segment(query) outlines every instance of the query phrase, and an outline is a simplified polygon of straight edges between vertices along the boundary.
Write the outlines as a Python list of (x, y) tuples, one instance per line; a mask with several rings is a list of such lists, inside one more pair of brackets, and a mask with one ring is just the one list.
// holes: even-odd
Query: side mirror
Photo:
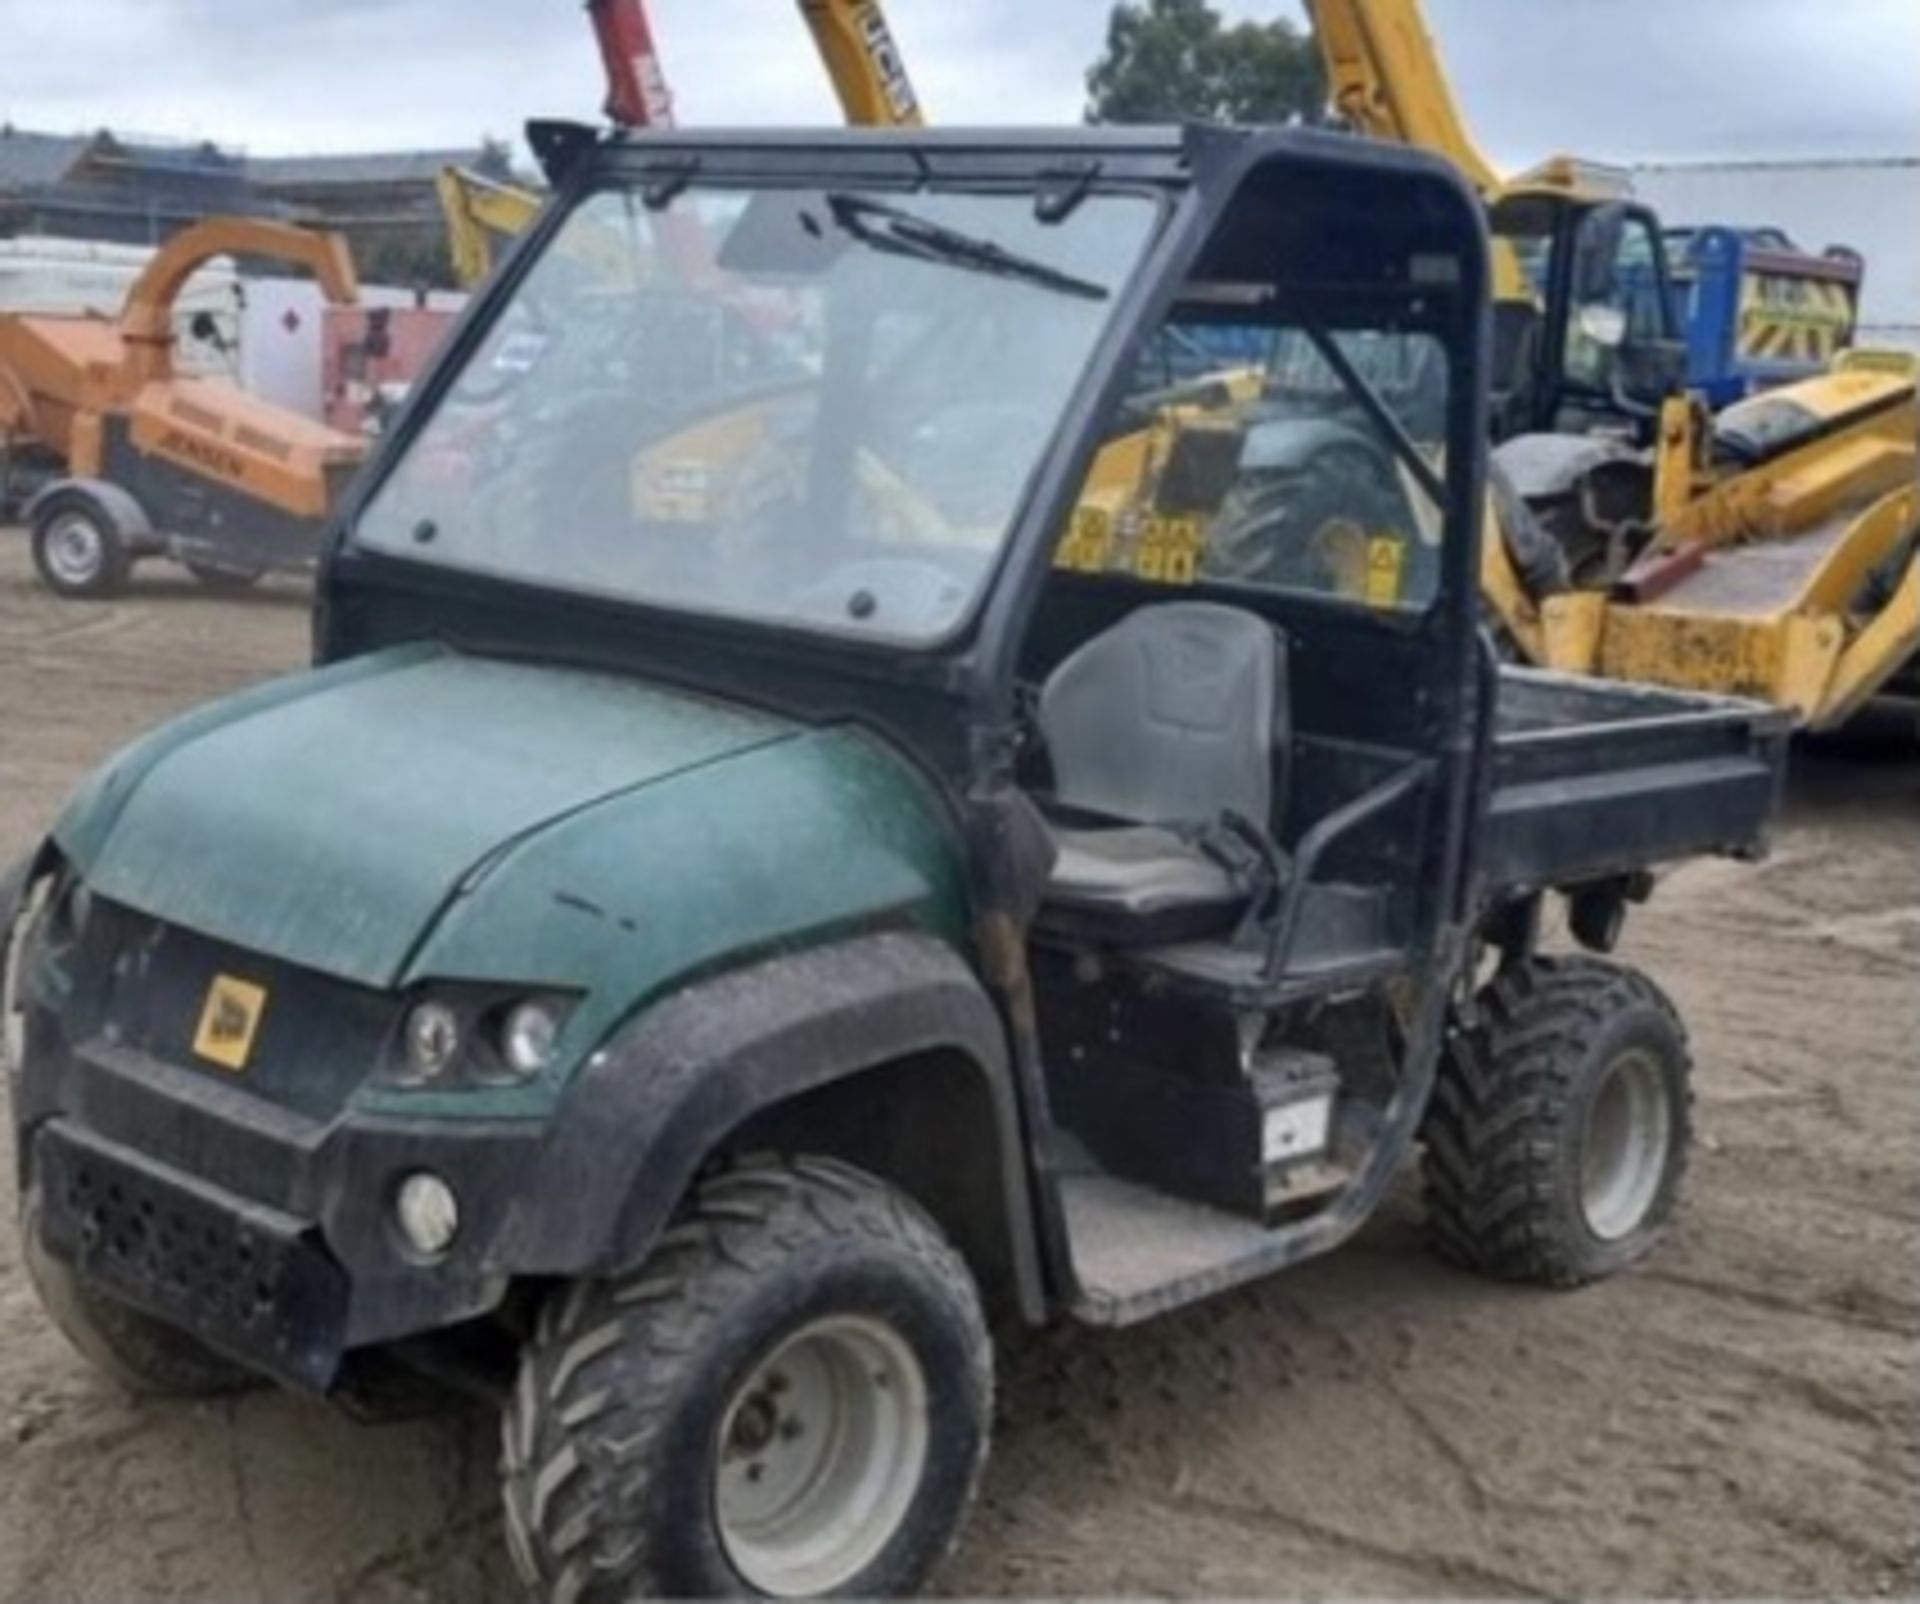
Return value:
[(1627, 206), (1617, 202), (1598, 206), (1588, 213), (1579, 226), (1573, 268), (1573, 300), (1580, 306), (1615, 300), (1618, 292), (1618, 265), (1630, 212)]

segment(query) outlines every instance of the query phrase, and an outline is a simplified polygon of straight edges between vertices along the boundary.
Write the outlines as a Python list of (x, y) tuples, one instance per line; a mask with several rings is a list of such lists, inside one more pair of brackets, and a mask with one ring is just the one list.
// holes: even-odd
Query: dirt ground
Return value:
[[(1493, 1287), (1437, 1266), (1420, 1249), (1414, 1202), (1403, 1197), (1349, 1250), (1283, 1279), (1135, 1331), (1021, 1338), (1003, 1358), (999, 1437), (979, 1510), (941, 1585), (967, 1595), (1859, 1595), (1920, 1593), (1920, 750), (1801, 753), (1787, 826), (1764, 868), (1705, 864), (1676, 873), (1636, 924), (1628, 953), (1672, 989), (1692, 1027), (1700, 1062), (1702, 1142), (1681, 1229), (1643, 1272), (1570, 1297)], [(485, 1418), (369, 1429), (269, 1392), (219, 1406), (129, 1405), (92, 1376), (42, 1319), (22, 1273), (11, 1208), (0, 1208), (0, 1600), (474, 1600), (514, 1597), (492, 1506), (493, 1432)], [(0, 533), (0, 857), (25, 849), (84, 770), (161, 716), (303, 660), (306, 598), (298, 584), (222, 601), (154, 572), (115, 604), (57, 604), (33, 586), (20, 538)]]

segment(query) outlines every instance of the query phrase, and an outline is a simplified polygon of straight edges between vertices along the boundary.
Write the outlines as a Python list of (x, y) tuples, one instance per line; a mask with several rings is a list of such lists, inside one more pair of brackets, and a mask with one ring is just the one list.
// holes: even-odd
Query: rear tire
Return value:
[(1677, 1204), (1691, 1137), (1691, 1062), (1683, 1026), (1671, 1004), (1650, 980), (1630, 968), (1590, 958), (1536, 958), (1503, 971), (1481, 995), (1477, 1021), (1451, 1036), (1426, 1122), (1424, 1174), (1431, 1237), (1443, 1258), (1497, 1278), (1567, 1288), (1611, 1275), (1642, 1259), (1663, 1238)]
[(1380, 606), (1422, 602), (1437, 575), (1437, 550), (1419, 540), (1409, 506), (1389, 464), (1352, 450), (1328, 450), (1301, 469), (1247, 476), (1228, 498), (1213, 529), (1204, 561), (1207, 576), (1368, 600), (1368, 564), (1376, 540), (1395, 540), (1401, 548), (1397, 594), (1377, 600)]
[(117, 1386), (136, 1396), (206, 1398), (240, 1391), (254, 1384), (251, 1376), (187, 1334), (88, 1288), (70, 1267), (46, 1250), (40, 1233), (38, 1194), (29, 1193), (21, 1221), (23, 1256), (30, 1281), (52, 1321), (74, 1349)]
[(131, 566), (131, 558), (119, 529), (89, 498), (68, 492), (54, 497), (35, 513), (30, 537), (34, 562), (43, 582), (57, 595), (70, 598), (97, 598), (111, 596), (123, 588)]
[(877, 1180), (834, 1161), (807, 1159), (748, 1163), (705, 1181), (638, 1272), (613, 1281), (575, 1283), (544, 1306), (503, 1421), (503, 1478), (509, 1545), (519, 1574), (540, 1598), (588, 1604), (655, 1596), (899, 1596), (917, 1587), (952, 1544), (984, 1458), (991, 1421), (991, 1353), (976, 1291), (959, 1257), (916, 1205)]

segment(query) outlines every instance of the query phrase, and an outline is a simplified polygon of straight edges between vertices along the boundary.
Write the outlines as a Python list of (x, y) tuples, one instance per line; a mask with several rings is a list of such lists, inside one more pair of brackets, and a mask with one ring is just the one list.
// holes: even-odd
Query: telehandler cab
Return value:
[[(98, 1365), (132, 1387), (193, 1394), (261, 1377), (368, 1406), (402, 1364), (501, 1400), (506, 1524), (517, 1569), (542, 1598), (605, 1601), (659, 1593), (889, 1596), (918, 1586), (954, 1540), (988, 1445), (993, 1366), (987, 1318), (1129, 1324), (1329, 1252), (1365, 1223), (1418, 1149), (1440, 1249), (1485, 1273), (1570, 1288), (1637, 1262), (1672, 1221), (1690, 1136), (1689, 1054), (1680, 1020), (1651, 980), (1605, 958), (1540, 952), (1541, 905), (1563, 895), (1579, 940), (1604, 952), (1659, 863), (1762, 849), (1783, 767), (1786, 718), (1749, 704), (1501, 668), (1479, 622), (1489, 251), (1478, 200), (1438, 159), (1337, 137), (1193, 129), (608, 136), (538, 126), (556, 197), (420, 386), (343, 513), (322, 575), (313, 672), (250, 690), (148, 734), (88, 780), (0, 898), (17, 1165), (31, 1266), (53, 1318)], [(1112, 441), (1134, 442), (1195, 331), (1299, 356), (1285, 400), (1297, 427), (1365, 429), (1386, 469), (1351, 484), (1366, 555), (1395, 578), (1357, 595), (1311, 551), (1251, 553), (1294, 527), (1247, 510), (1241, 456), (1193, 430), (1156, 469), (1154, 517), (1109, 547), (1086, 538), (1082, 492)], [(1383, 395), (1368, 372), (1421, 371), (1417, 396)]]

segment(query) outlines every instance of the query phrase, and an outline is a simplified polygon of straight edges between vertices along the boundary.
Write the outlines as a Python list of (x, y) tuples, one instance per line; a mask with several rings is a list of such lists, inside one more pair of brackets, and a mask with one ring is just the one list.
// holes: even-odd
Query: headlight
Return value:
[(533, 993), (496, 986), (440, 983), (429, 986), (403, 1015), (396, 1035), (388, 1043), (382, 1080), (401, 1089), (445, 1091), (521, 1085), (543, 1075), (558, 1061), (564, 1030), (578, 998), (560, 993)]
[(458, 1202), (452, 1187), (437, 1174), (422, 1170), (407, 1175), (400, 1185), (395, 1198), (395, 1218), (401, 1235), (409, 1247), (424, 1258), (438, 1258), (449, 1250), (458, 1234), (460, 1221)]
[(417, 1005), (407, 1017), (405, 1028), (405, 1048), (406, 1068), (410, 1078), (427, 1083), (438, 1081), (454, 1063), (463, 1045), (463, 1033), (459, 1017), (452, 1008), (442, 1002), (428, 1001)]
[(553, 1061), (563, 1018), (558, 1007), (548, 1000), (533, 1000), (518, 1004), (507, 1014), (501, 1034), (501, 1056), (508, 1068), (521, 1078), (531, 1078), (543, 1072)]

